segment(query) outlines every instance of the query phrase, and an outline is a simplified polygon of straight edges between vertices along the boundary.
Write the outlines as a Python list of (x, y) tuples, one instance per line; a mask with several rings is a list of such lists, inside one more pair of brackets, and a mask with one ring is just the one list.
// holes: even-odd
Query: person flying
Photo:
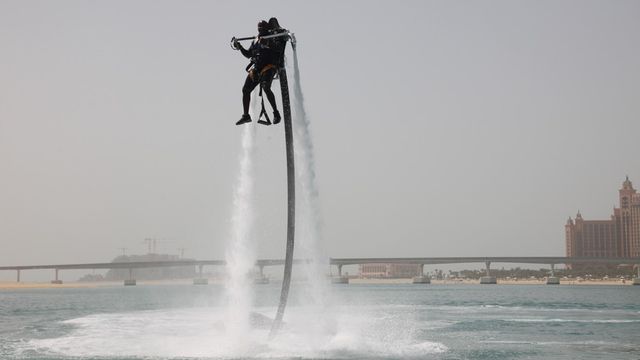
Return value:
[[(257, 85), (261, 85), (261, 90), (264, 91), (273, 110), (273, 123), (278, 124), (281, 118), (271, 86), (274, 77), (277, 72), (278, 55), (274, 50), (269, 47), (270, 42), (266, 39), (262, 39), (261, 36), (269, 35), (269, 24), (265, 20), (258, 23), (258, 39), (252, 43), (249, 49), (245, 49), (238, 41), (234, 42), (235, 47), (241, 51), (242, 55), (252, 60), (248, 67), (248, 74), (242, 89), (243, 97), (242, 99), (244, 112), (241, 118), (236, 124), (237, 125), (248, 123), (252, 121), (249, 112), (251, 93)], [(264, 121), (259, 119), (258, 123), (266, 125), (272, 125), (268, 118)]]

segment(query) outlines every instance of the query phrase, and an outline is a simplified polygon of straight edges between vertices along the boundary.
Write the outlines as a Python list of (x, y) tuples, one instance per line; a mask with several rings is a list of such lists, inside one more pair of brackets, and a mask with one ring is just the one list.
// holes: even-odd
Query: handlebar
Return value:
[(262, 36), (258, 36), (244, 37), (240, 38), (232, 37), (230, 44), (232, 49), (237, 50), (239, 50), (235, 45), (236, 42), (250, 40), (254, 40), (258, 38), (267, 39), (286, 36), (292, 43), (293, 48), (296, 44), (296, 40), (294, 34), (287, 31), (288, 32), (284, 32), (271, 35)]

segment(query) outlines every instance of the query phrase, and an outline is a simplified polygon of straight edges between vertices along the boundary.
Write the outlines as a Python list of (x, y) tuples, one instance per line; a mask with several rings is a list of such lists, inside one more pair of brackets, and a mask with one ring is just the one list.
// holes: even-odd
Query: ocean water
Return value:
[(331, 300), (321, 308), (307, 305), (299, 300), (306, 297), (295, 291), (303, 287), (292, 284), (293, 291), (281, 333), (274, 339), (268, 339), (269, 321), (275, 314), (279, 292), (279, 283), (255, 285), (251, 318), (253, 325), (241, 338), (230, 339), (225, 324), (224, 288), (219, 285), (148, 285), (83, 288), (0, 290), (0, 359), (231, 359), (235, 358), (364, 359), (640, 359), (640, 287), (623, 286), (415, 285), (328, 285)]

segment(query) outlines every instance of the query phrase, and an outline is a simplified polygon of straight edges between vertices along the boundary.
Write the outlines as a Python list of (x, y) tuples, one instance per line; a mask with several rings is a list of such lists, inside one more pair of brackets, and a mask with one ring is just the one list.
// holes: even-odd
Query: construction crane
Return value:
[(170, 243), (173, 241), (166, 240), (162, 240), (155, 238), (145, 238), (142, 243), (146, 243), (148, 250), (148, 254), (156, 254), (157, 252), (157, 244), (160, 243)]

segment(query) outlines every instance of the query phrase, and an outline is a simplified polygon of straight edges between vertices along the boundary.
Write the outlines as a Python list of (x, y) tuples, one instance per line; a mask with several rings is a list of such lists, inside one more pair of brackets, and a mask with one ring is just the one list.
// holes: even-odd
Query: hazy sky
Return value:
[[(0, 265), (110, 261), (126, 247), (128, 253), (146, 253), (145, 237), (159, 238), (158, 252), (175, 253), (185, 247), (185, 257), (222, 259), (228, 234), (233, 186), (237, 175), (241, 128), (234, 125), (241, 114), (241, 95), (246, 59), (229, 47), (230, 37), (254, 35), (257, 20), (277, 16), (283, 26), (296, 32), (306, 109), (311, 119), (324, 223), (324, 250), (332, 257), (564, 255), (564, 223), (580, 209), (586, 219), (607, 219), (617, 201), (617, 192), (626, 174), (640, 187), (640, 65), (640, 1), (253, 1), (0, 1)], [(260, 257), (282, 257), (285, 249), (286, 193), (283, 126), (258, 128), (256, 207)]]

